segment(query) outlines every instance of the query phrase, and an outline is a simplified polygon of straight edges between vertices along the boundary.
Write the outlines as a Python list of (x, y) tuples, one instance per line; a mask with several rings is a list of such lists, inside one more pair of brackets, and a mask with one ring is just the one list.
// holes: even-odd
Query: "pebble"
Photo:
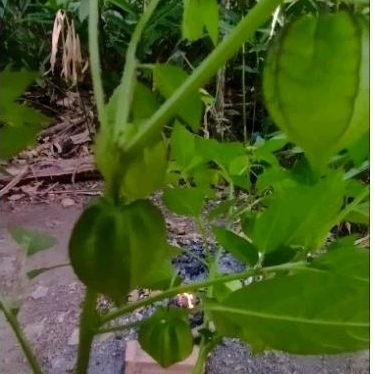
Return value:
[(79, 330), (77, 327), (72, 333), (69, 338), (68, 340), (68, 344), (69, 346), (73, 346), (78, 345), (79, 341)]
[(63, 198), (61, 201), (61, 205), (65, 208), (70, 207), (74, 205), (75, 205), (75, 201), (73, 199), (69, 198)]
[(44, 286), (40, 285), (31, 293), (31, 297), (36, 300), (42, 298), (46, 296), (48, 292), (48, 288)]
[(31, 324), (29, 324), (25, 326), (23, 331), (27, 338), (30, 339), (35, 337), (39, 337), (43, 331), (46, 318), (45, 318), (39, 322)]

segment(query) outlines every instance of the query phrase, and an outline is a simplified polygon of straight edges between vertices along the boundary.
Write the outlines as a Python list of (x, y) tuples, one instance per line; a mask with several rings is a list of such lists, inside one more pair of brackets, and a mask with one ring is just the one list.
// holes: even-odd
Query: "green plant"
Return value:
[[(94, 334), (135, 326), (107, 325), (118, 317), (142, 307), (184, 292), (203, 290), (199, 307), (205, 313), (200, 335), (200, 351), (193, 373), (201, 373), (207, 355), (224, 336), (240, 338), (258, 352), (268, 349), (276, 349), (301, 354), (330, 354), (369, 348), (369, 255), (367, 250), (356, 246), (350, 236), (329, 244), (327, 238), (331, 229), (346, 219), (368, 197), (367, 185), (351, 185), (343, 168), (333, 163), (335, 154), (351, 146), (368, 132), (368, 28), (367, 19), (359, 15), (340, 12), (313, 17), (304, 16), (288, 25), (271, 47), (264, 70), (264, 93), (268, 110), (287, 137), (281, 134), (250, 147), (239, 143), (220, 143), (215, 140), (202, 138), (186, 129), (198, 133), (203, 107), (198, 90), (242, 45), (269, 17), (282, 0), (263, 0), (257, 3), (231, 32), (190, 76), (174, 66), (159, 64), (152, 66), (154, 85), (159, 97), (137, 81), (138, 62), (136, 58), (136, 48), (146, 24), (159, 2), (151, 0), (137, 24), (128, 47), (122, 81), (106, 104), (101, 82), (98, 40), (98, 3), (91, 3), (89, 17), (90, 58), (96, 103), (101, 127), (96, 140), (96, 162), (106, 181), (104, 197), (86, 209), (75, 226), (69, 247), (71, 263), (78, 276), (87, 287), (81, 318), (77, 374), (87, 373), (90, 348)], [(146, 199), (149, 194), (161, 186), (166, 207), (179, 214), (191, 216), (200, 228), (204, 243), (209, 274), (205, 281), (183, 285), (168, 264), (172, 253), (166, 242), (166, 231), (161, 212)], [(159, 308), (153, 316), (137, 324), (141, 346), (161, 365), (167, 366), (188, 356), (192, 348), (192, 335), (186, 323), (186, 315), (195, 311)], [(217, 177), (224, 178), (231, 188), (229, 201), (210, 214), (209, 222), (219, 244), (248, 266), (243, 272), (226, 275), (220, 273), (217, 266), (221, 250), (213, 254), (209, 249), (203, 211), (205, 197), (215, 196), (211, 186)], [(164, 125), (174, 125), (170, 142), (173, 165), (168, 169), (183, 179), (185, 186), (166, 186), (166, 154), (161, 133)], [(291, 169), (282, 168), (273, 153), (292, 141), (304, 149), (306, 155), (297, 159)], [(233, 185), (250, 191), (250, 177), (256, 167), (264, 167), (258, 201), (236, 199)], [(159, 294), (131, 303), (121, 302), (121, 295), (136, 287), (162, 290)], [(103, 292), (117, 303), (117, 308), (102, 316), (95, 308), (98, 292)], [(208, 21), (204, 18), (196, 27), (184, 17), (184, 29), (197, 38)], [(225, 228), (214, 225), (214, 217), (225, 214), (229, 219)], [(194, 0), (185, 2), (185, 13), (193, 6), (203, 10), (204, 3)], [(145, 254), (153, 258), (152, 266), (142, 266)], [(246, 285), (232, 285), (232, 281), (246, 280)], [(241, 231), (236, 233), (234, 223), (239, 222)], [(351, 116), (341, 105), (351, 107)], [(334, 68), (327, 71), (326, 64), (332, 63)], [(157, 335), (158, 345), (151, 344)]]
[(28, 86), (39, 76), (38, 72), (28, 71), (20, 71), (16, 72), (6, 69), (0, 73), (1, 86), (0, 93), (0, 120), (2, 123), (0, 130), (0, 159), (6, 159), (15, 155), (27, 146), (34, 143), (36, 134), (40, 131), (42, 126), (48, 123), (50, 119), (46, 116), (34, 109), (16, 101), (25, 91)]

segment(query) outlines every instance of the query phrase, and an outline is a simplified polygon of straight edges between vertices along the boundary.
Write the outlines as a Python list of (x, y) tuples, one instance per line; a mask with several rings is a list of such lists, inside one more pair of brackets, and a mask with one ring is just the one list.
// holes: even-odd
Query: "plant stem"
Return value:
[(90, 2), (89, 8), (88, 29), (89, 52), (90, 58), (90, 67), (92, 79), (94, 95), (97, 108), (98, 116), (100, 122), (102, 126), (106, 126), (106, 114), (104, 106), (104, 93), (101, 80), (101, 68), (99, 52), (98, 32), (99, 26), (98, 27), (99, 11), (99, 0), (94, 0)]
[[(114, 129), (114, 141), (118, 141), (124, 127), (128, 122), (136, 80), (136, 70), (137, 66), (136, 51), (141, 35), (147, 23), (160, 0), (151, 0), (147, 6), (144, 5), (144, 12), (140, 18), (131, 37), (127, 50), (124, 70), (119, 87), (119, 97), (122, 103), (117, 106)], [(126, 145), (127, 138), (126, 135), (123, 139)]]
[(244, 145), (246, 146), (248, 142), (247, 129), (246, 107), (246, 95), (245, 66), (245, 60), (246, 46), (244, 42), (242, 45), (242, 65), (241, 70), (242, 76), (241, 74), (242, 95), (242, 109), (243, 129)]
[(105, 327), (105, 326), (97, 330), (95, 334), (102, 334), (110, 332), (120, 331), (124, 330), (128, 330), (139, 327), (140, 325), (144, 323), (143, 319), (142, 321), (138, 321), (122, 325), (111, 326)]
[(97, 294), (91, 290), (87, 288), (81, 315), (80, 324), (78, 356), (76, 374), (87, 374), (89, 365), (90, 352), (93, 339), (97, 331), (99, 319), (96, 309), (96, 304)]
[(215, 49), (186, 80), (149, 120), (144, 123), (136, 134), (132, 134), (131, 138), (124, 146), (124, 151), (130, 151), (136, 148), (141, 147), (147, 142), (147, 140), (157, 134), (168, 121), (172, 119), (179, 107), (189, 96), (195, 92), (212, 77), (219, 68), (228, 60), (234, 56), (237, 51), (246, 40), (253, 36), (255, 32), (270, 16), (276, 7), (284, 1), (282, 0), (261, 0), (255, 5), (234, 29)]
[(100, 318), (99, 324), (101, 325), (125, 314), (131, 313), (131, 312), (142, 307), (161, 300), (172, 297), (178, 294), (187, 292), (196, 291), (196, 290), (220, 283), (226, 283), (233, 280), (249, 278), (248, 277), (261, 274), (289, 270), (304, 267), (308, 265), (305, 261), (298, 261), (300, 262), (289, 263), (273, 266), (255, 269), (249, 269), (243, 272), (227, 275), (214, 279), (210, 279), (197, 283), (180, 286), (168, 289), (159, 294), (126, 305), (106, 314)]
[(18, 341), (21, 347), (34, 374), (44, 374), (40, 366), (36, 357), (33, 352), (29, 343), (26, 338), (16, 317), (11, 310), (10, 310), (1, 294), (0, 297), (0, 310), (2, 310)]
[(202, 374), (203, 372), (206, 359), (206, 353), (204, 347), (203, 341), (205, 340), (203, 336), (202, 341), (202, 342), (200, 345), (199, 353), (195, 364), (191, 373), (192, 374)]
[(347, 214), (354, 208), (365, 198), (369, 195), (369, 190), (368, 186), (365, 186), (352, 202), (339, 212), (333, 223), (331, 224), (331, 228), (332, 226), (340, 224), (344, 219)]

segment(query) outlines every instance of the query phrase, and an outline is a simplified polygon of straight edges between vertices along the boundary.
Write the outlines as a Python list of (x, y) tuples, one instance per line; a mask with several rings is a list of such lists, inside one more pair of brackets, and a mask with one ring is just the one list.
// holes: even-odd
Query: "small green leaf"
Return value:
[(227, 214), (228, 211), (234, 206), (235, 202), (235, 200), (233, 199), (231, 200), (223, 201), (221, 202), (214, 208), (210, 211), (208, 217), (211, 221), (216, 218), (220, 216), (220, 215)]
[(370, 205), (369, 201), (368, 201), (360, 203), (356, 206), (345, 216), (344, 220), (350, 222), (360, 224), (369, 225), (370, 215)]
[(216, 45), (218, 40), (219, 9), (218, 5), (216, 0), (184, 0), (184, 7), (182, 27), (182, 33), (183, 37), (191, 41), (195, 41), (202, 36), (204, 27), (204, 25), (214, 45)]
[[(164, 64), (156, 64), (153, 71), (154, 85), (166, 99), (170, 98), (173, 94), (184, 82), (187, 78), (188, 74), (176, 66)], [(199, 91), (196, 91), (183, 102), (178, 109), (177, 115), (190, 126), (195, 132), (200, 128), (200, 124), (203, 108), (203, 104), (200, 98)]]
[(175, 269), (169, 260), (165, 260), (162, 264), (151, 272), (139, 285), (139, 287), (148, 289), (159, 290), (165, 290), (169, 288), (173, 279), (175, 279), (173, 285), (173, 286), (177, 286), (181, 283), (182, 279), (176, 275)]
[(238, 142), (219, 142), (214, 139), (207, 139), (200, 137), (195, 137), (195, 145), (197, 153), (203, 157), (207, 161), (212, 161), (216, 162), (219, 166), (228, 166), (233, 159), (239, 156), (242, 156), (246, 154), (246, 151), (242, 144)]
[(141, 347), (163, 367), (167, 367), (185, 359), (191, 354), (193, 347), (193, 338), (187, 317), (186, 312), (181, 309), (170, 308), (168, 309), (161, 307), (156, 310), (153, 316), (148, 319), (140, 328), (138, 338)]
[(163, 197), (163, 201), (168, 209), (178, 214), (183, 215), (192, 216), (196, 217), (202, 212), (204, 204), (205, 198), (211, 194), (208, 190), (200, 188), (167, 188), (164, 192)]
[(17, 243), (25, 252), (28, 257), (36, 253), (50, 248), (54, 246), (58, 242), (55, 238), (45, 233), (39, 232), (34, 230), (26, 229), (21, 226), (9, 226), (8, 230), (12, 237)]
[(219, 333), (224, 336), (238, 337), (252, 346), (255, 352), (266, 350), (279, 350), (297, 354), (333, 354), (369, 348), (369, 282), (358, 280), (349, 275), (344, 276), (326, 271), (320, 271), (304, 269), (291, 276), (278, 276), (272, 279), (253, 284), (232, 293), (220, 303), (207, 300), (204, 304), (212, 317)]
[(256, 265), (259, 259), (257, 250), (255, 246), (246, 239), (227, 229), (217, 226), (213, 226), (212, 229), (215, 236), (217, 240), (222, 247), (230, 252), (238, 259), (243, 262), (252, 266)]
[(203, 18), (201, 14), (200, 4), (200, 0), (184, 0), (184, 6), (182, 26), (182, 36), (190, 41), (194, 41), (201, 37), (203, 33), (204, 26), (204, 22)]
[(170, 143), (172, 154), (178, 164), (184, 172), (188, 172), (191, 167), (194, 167), (201, 162), (202, 158), (198, 155), (196, 155), (195, 146), (195, 136), (191, 133), (183, 126), (177, 121), (173, 127), (173, 130), (171, 138)]
[(143, 148), (134, 159), (128, 162), (128, 164), (123, 166), (125, 170), (122, 182), (121, 183), (121, 191), (128, 199), (141, 199), (146, 197), (156, 190), (164, 187), (167, 165), (167, 154), (166, 147), (162, 139), (154, 144), (153, 144)]
[(29, 279), (32, 279), (36, 277), (45, 272), (62, 267), (69, 266), (69, 264), (58, 264), (60, 265), (56, 265), (49, 267), (45, 267), (31, 270), (27, 272), (27, 275)]

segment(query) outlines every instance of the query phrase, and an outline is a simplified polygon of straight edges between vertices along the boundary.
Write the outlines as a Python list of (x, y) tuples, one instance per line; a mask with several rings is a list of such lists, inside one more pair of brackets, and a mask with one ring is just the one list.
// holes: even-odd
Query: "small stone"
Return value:
[(28, 339), (30, 339), (36, 337), (36, 338), (39, 337), (42, 332), (42, 331), (44, 328), (45, 318), (41, 321), (36, 323), (30, 324), (25, 326), (24, 331), (24, 333)]
[(38, 299), (42, 298), (46, 296), (48, 292), (48, 288), (44, 286), (40, 285), (31, 293), (31, 297), (34, 299)]
[(57, 317), (56, 320), (58, 323), (62, 323), (64, 320), (67, 313), (66, 312), (62, 312), (64, 313), (60, 313)]
[(65, 208), (70, 207), (74, 205), (75, 205), (75, 201), (73, 199), (69, 198), (63, 198), (61, 201), (61, 205)]
[(77, 327), (72, 333), (68, 340), (68, 345), (71, 346), (78, 345), (79, 341), (79, 330)]
[(24, 194), (15, 194), (8, 197), (9, 202), (10, 201), (17, 201), (23, 198), (24, 196)]

